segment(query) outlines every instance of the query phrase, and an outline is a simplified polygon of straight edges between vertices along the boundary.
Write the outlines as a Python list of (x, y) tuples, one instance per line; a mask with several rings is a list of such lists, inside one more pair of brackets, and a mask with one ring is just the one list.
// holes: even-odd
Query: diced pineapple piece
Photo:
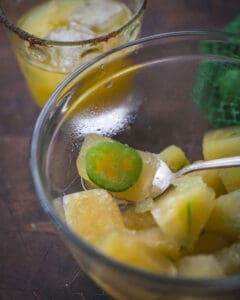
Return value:
[(97, 248), (101, 251), (107, 255), (124, 263), (146, 270), (171, 275), (176, 275), (176, 269), (171, 260), (164, 256), (160, 254), (156, 255), (154, 251), (146, 245), (140, 242), (136, 237), (134, 231), (126, 231), (128, 230), (120, 231), (115, 230), (106, 236), (97, 244)]
[(201, 176), (204, 182), (215, 191), (216, 196), (219, 196), (227, 193), (226, 189), (220, 177), (218, 169), (213, 169), (211, 170), (206, 170), (196, 171), (189, 174), (187, 175), (190, 176)]
[(156, 250), (156, 253), (161, 253), (172, 259), (177, 259), (180, 255), (180, 246), (174, 242), (161, 232), (160, 228), (157, 225), (152, 215), (149, 211), (144, 213), (137, 213), (134, 206), (132, 206), (123, 212), (123, 219), (127, 228), (136, 231), (135, 237), (143, 243)]
[[(209, 132), (204, 136), (203, 143), (203, 150), (204, 158), (207, 160), (227, 157), (236, 156), (240, 156), (240, 127), (230, 127), (223, 129), (214, 130)], [(236, 168), (224, 169), (219, 170), (219, 174), (222, 181), (227, 191), (230, 192), (237, 190), (235, 189), (240, 189), (240, 168)]]
[[(204, 136), (203, 143), (203, 152), (205, 160), (234, 156), (240, 156), (240, 127), (229, 127), (229, 128), (214, 130), (209, 132)], [(240, 168), (232, 168), (228, 169), (221, 169), (219, 172), (220, 177), (227, 191), (230, 192), (240, 188)]]
[(192, 250), (191, 254), (210, 254), (220, 250), (229, 245), (229, 242), (220, 235), (215, 233), (208, 232), (204, 232), (195, 243), (193, 251)]
[(172, 172), (176, 172), (182, 168), (190, 164), (185, 154), (182, 150), (182, 149), (174, 145), (172, 145), (162, 151), (159, 155), (161, 160), (163, 160), (168, 166), (171, 170)]
[[(229, 168), (221, 169), (219, 172), (220, 177), (225, 187), (228, 192), (232, 192), (236, 190), (240, 189), (240, 169), (239, 167), (235, 167), (233, 168)], [(239, 154), (240, 156), (240, 153)]]
[[(138, 151), (141, 157), (143, 162), (142, 171), (136, 183), (131, 187), (125, 191), (121, 192), (117, 192), (111, 193), (115, 196), (119, 198), (128, 200), (133, 201), (139, 201), (143, 200), (147, 198), (151, 195), (152, 189), (152, 185), (153, 179), (159, 164), (158, 155), (149, 153), (148, 152)], [(79, 174), (86, 180), (90, 181), (86, 172), (85, 157), (87, 152), (90, 147), (100, 142), (107, 141), (111, 141), (111, 138), (104, 137), (94, 134), (89, 134), (85, 139), (78, 157), (77, 162), (77, 166)]]
[(72, 194), (64, 196), (63, 199), (66, 221), (68, 225), (74, 232), (87, 241), (94, 244), (111, 230), (125, 228), (122, 217), (121, 213), (118, 206), (110, 194), (103, 190), (97, 189), (86, 191)]
[(207, 278), (223, 276), (224, 274), (223, 270), (217, 259), (212, 255), (197, 255), (195, 256), (187, 256), (180, 260), (177, 265), (179, 274), (181, 276), (195, 278)]
[(240, 155), (240, 127), (228, 127), (228, 128), (213, 130), (205, 134), (203, 141), (203, 151), (204, 159), (207, 160), (216, 159), (225, 157), (236, 156)]
[(133, 206), (127, 209), (122, 213), (124, 222), (126, 227), (130, 229), (137, 230), (145, 229), (150, 228), (157, 225), (153, 218), (150, 212), (141, 213), (137, 213), (135, 207)]
[(56, 198), (58, 199), (54, 199), (52, 203), (53, 208), (54, 208), (58, 215), (62, 220), (63, 221), (65, 221), (65, 214), (63, 204), (63, 199), (61, 198)]
[(240, 234), (240, 190), (218, 197), (216, 200), (214, 208), (211, 214), (205, 227), (207, 231), (216, 232), (230, 238), (236, 239)]
[(153, 207), (154, 203), (154, 199), (150, 198), (148, 198), (142, 201), (137, 201), (135, 204), (135, 208), (137, 213), (142, 213), (150, 211)]
[(236, 274), (240, 273), (240, 243), (236, 243), (222, 250), (216, 254), (216, 257), (221, 267), (224, 271), (225, 274), (228, 275)]
[(210, 215), (215, 203), (215, 194), (213, 190), (206, 185), (200, 177), (192, 177), (186, 176), (176, 180), (174, 187), (159, 197), (154, 206), (151, 212), (155, 220), (163, 232), (165, 234), (174, 240), (175, 242), (188, 249), (192, 249), (195, 241), (197, 240), (202, 230)]
[(172, 260), (175, 260), (180, 257), (181, 253), (180, 245), (176, 243), (175, 243), (165, 235), (162, 232), (159, 227), (153, 227), (148, 229), (140, 230), (136, 231), (135, 235), (137, 240), (146, 245), (152, 249), (152, 251), (156, 253), (156, 255), (160, 254), (164, 254), (164, 255)]

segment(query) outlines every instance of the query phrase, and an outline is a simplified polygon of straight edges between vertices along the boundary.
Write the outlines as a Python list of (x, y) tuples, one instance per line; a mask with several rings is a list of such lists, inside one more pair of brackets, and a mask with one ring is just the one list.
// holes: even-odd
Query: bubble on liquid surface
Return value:
[(113, 83), (114, 82), (110, 81), (106, 84), (106, 88), (112, 88), (113, 84)]

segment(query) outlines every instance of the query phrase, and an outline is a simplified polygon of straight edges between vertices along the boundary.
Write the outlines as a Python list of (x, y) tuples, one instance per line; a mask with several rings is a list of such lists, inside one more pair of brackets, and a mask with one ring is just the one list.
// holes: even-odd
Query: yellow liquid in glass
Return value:
[(25, 77), (28, 86), (37, 104), (42, 107), (49, 98), (58, 85), (67, 77), (68, 73), (63, 73), (46, 70), (39, 67), (33, 65), (18, 55), (17, 57), (22, 71)]
[[(128, 22), (132, 15), (130, 10), (124, 4), (119, 1), (109, 0), (87, 0), (52, 0), (36, 6), (27, 12), (18, 22), (18, 26), (24, 30), (35, 36), (46, 39), (52, 39), (51, 36), (56, 41), (78, 41), (82, 39), (76, 37), (83, 36), (82, 40), (92, 39), (100, 35), (106, 34), (122, 26)], [(42, 107), (59, 84), (76, 68), (94, 56), (98, 55), (116, 46), (136, 37), (138, 33), (138, 29), (132, 34), (136, 36), (119, 35), (97, 45), (75, 46), (40, 46), (35, 49), (30, 47), (26, 53), (16, 51), (17, 58), (31, 92), (38, 105)], [(110, 6), (112, 5), (113, 11), (111, 18), (105, 15), (104, 8), (100, 7), (100, 3)], [(96, 6), (96, 13), (87, 18), (88, 14)], [(83, 14), (81, 10), (85, 9), (89, 4), (91, 9)], [(72, 34), (73, 40), (68, 36)], [(99, 14), (98, 16), (97, 9), (99, 9)], [(82, 22), (88, 22), (84, 25)], [(78, 20), (78, 12), (80, 14)], [(66, 36), (65, 40), (63, 34)]]

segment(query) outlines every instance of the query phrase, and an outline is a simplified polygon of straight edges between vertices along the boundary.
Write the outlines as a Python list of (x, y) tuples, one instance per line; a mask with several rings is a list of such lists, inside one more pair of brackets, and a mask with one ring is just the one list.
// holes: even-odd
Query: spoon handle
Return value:
[(236, 156), (232, 157), (224, 158), (213, 160), (205, 161), (201, 162), (197, 162), (193, 164), (183, 168), (177, 172), (175, 174), (176, 177), (192, 172), (200, 170), (211, 169), (221, 168), (236, 167), (240, 167), (240, 156)]

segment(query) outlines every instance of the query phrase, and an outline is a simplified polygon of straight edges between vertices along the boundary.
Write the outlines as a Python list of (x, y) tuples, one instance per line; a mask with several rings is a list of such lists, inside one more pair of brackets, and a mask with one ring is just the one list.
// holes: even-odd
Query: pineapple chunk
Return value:
[(196, 171), (189, 174), (187, 175), (190, 176), (201, 176), (204, 182), (215, 191), (216, 196), (219, 196), (227, 193), (226, 189), (220, 177), (219, 170), (217, 169), (214, 169), (210, 170), (206, 170)]
[(53, 208), (54, 208), (58, 215), (62, 220), (63, 221), (65, 222), (65, 214), (63, 204), (63, 199), (61, 198), (56, 198), (58, 199), (54, 199), (52, 203)]
[[(142, 171), (140, 176), (135, 184), (131, 187), (125, 191), (121, 192), (117, 192), (111, 193), (118, 198), (133, 201), (139, 201), (143, 200), (147, 198), (151, 195), (152, 189), (152, 184), (154, 176), (158, 167), (159, 162), (158, 155), (149, 153), (148, 152), (138, 151), (143, 161)], [(83, 178), (88, 181), (90, 181), (86, 172), (85, 159), (86, 154), (89, 148), (97, 143), (104, 141), (111, 141), (111, 138), (104, 137), (94, 134), (89, 134), (85, 139), (78, 157), (77, 162), (77, 166), (79, 174)]]
[(218, 197), (216, 200), (215, 206), (205, 227), (207, 231), (216, 232), (226, 237), (236, 239), (240, 234), (240, 190)]
[[(203, 143), (203, 153), (206, 160), (240, 155), (240, 127), (229, 127), (229, 128), (214, 130), (209, 132), (204, 136)], [(229, 169), (221, 169), (219, 172), (220, 177), (225, 187), (228, 192), (232, 192), (240, 188), (240, 168), (231, 168)]]
[[(240, 127), (229, 127), (229, 128), (214, 130), (209, 132), (204, 136), (203, 143), (203, 152), (205, 160), (236, 156), (240, 156)], [(225, 169), (221, 169), (219, 172), (220, 177), (228, 193), (239, 189), (240, 189), (240, 168), (236, 168)]]
[(63, 199), (66, 221), (69, 227), (77, 234), (84, 239), (92, 244), (94, 244), (111, 230), (124, 228), (124, 224), (121, 213), (118, 206), (110, 194), (103, 190), (97, 189), (86, 191), (72, 194), (64, 196)]
[(221, 267), (224, 271), (225, 274), (228, 275), (236, 274), (240, 273), (240, 243), (236, 243), (232, 245), (231, 246), (220, 251), (216, 254), (216, 257)]
[(174, 265), (171, 260), (164, 256), (160, 254), (156, 255), (154, 251), (145, 244), (136, 239), (135, 232), (126, 230), (118, 231), (114, 230), (106, 236), (97, 244), (97, 248), (104, 253), (109, 256), (122, 262), (145, 270), (171, 275), (176, 275), (176, 269)]
[(222, 236), (215, 233), (208, 232), (204, 232), (195, 243), (193, 251), (192, 250), (191, 254), (210, 254), (220, 250), (229, 245), (229, 242), (222, 237)]
[(172, 145), (161, 151), (159, 155), (161, 160), (163, 160), (168, 166), (172, 172), (176, 172), (182, 168), (190, 164), (185, 154), (182, 150), (182, 149), (174, 145)]
[(164, 255), (172, 260), (175, 260), (180, 257), (181, 253), (181, 251), (180, 246), (176, 243), (175, 243), (165, 235), (162, 233), (159, 227), (153, 227), (148, 229), (140, 230), (136, 231), (135, 235), (137, 240), (151, 248), (154, 253), (159, 254), (164, 254)]
[(137, 213), (135, 207), (133, 206), (131, 207), (130, 207), (122, 213), (124, 222), (126, 227), (129, 229), (136, 230), (138, 230), (150, 228), (157, 225), (153, 218), (150, 212), (141, 213)]
[(162, 233), (160, 229), (157, 225), (150, 212), (141, 213), (137, 213), (134, 206), (132, 206), (123, 212), (123, 219), (127, 228), (136, 231), (135, 234), (136, 238), (153, 249), (155, 249), (157, 253), (161, 253), (172, 259), (177, 259), (180, 255), (180, 246), (174, 242)]
[(215, 194), (213, 190), (206, 185), (200, 177), (191, 177), (187, 176), (177, 179), (175, 182), (175, 187), (171, 189), (159, 197), (151, 211), (152, 215), (164, 234), (168, 236), (183, 247), (187, 249), (192, 249), (211, 213), (215, 203)]
[(222, 269), (220, 264), (216, 258), (212, 255), (197, 255), (195, 256), (187, 256), (180, 260), (177, 265), (179, 275), (186, 277), (197, 278), (207, 278), (223, 276), (224, 274), (223, 269)]
[(135, 204), (135, 208), (137, 213), (142, 213), (149, 212), (153, 207), (154, 203), (154, 199), (150, 198), (148, 198), (142, 201), (137, 201)]
[[(233, 167), (235, 168), (231, 168), (221, 169), (219, 172), (220, 177), (227, 191), (228, 192), (232, 192), (236, 190), (240, 189), (240, 168), (238, 167)], [(240, 153), (239, 154), (240, 156)]]
[(228, 128), (209, 131), (209, 132), (205, 134), (203, 141), (203, 151), (204, 159), (207, 160), (216, 159), (220, 158), (240, 155), (240, 127), (228, 127)]

